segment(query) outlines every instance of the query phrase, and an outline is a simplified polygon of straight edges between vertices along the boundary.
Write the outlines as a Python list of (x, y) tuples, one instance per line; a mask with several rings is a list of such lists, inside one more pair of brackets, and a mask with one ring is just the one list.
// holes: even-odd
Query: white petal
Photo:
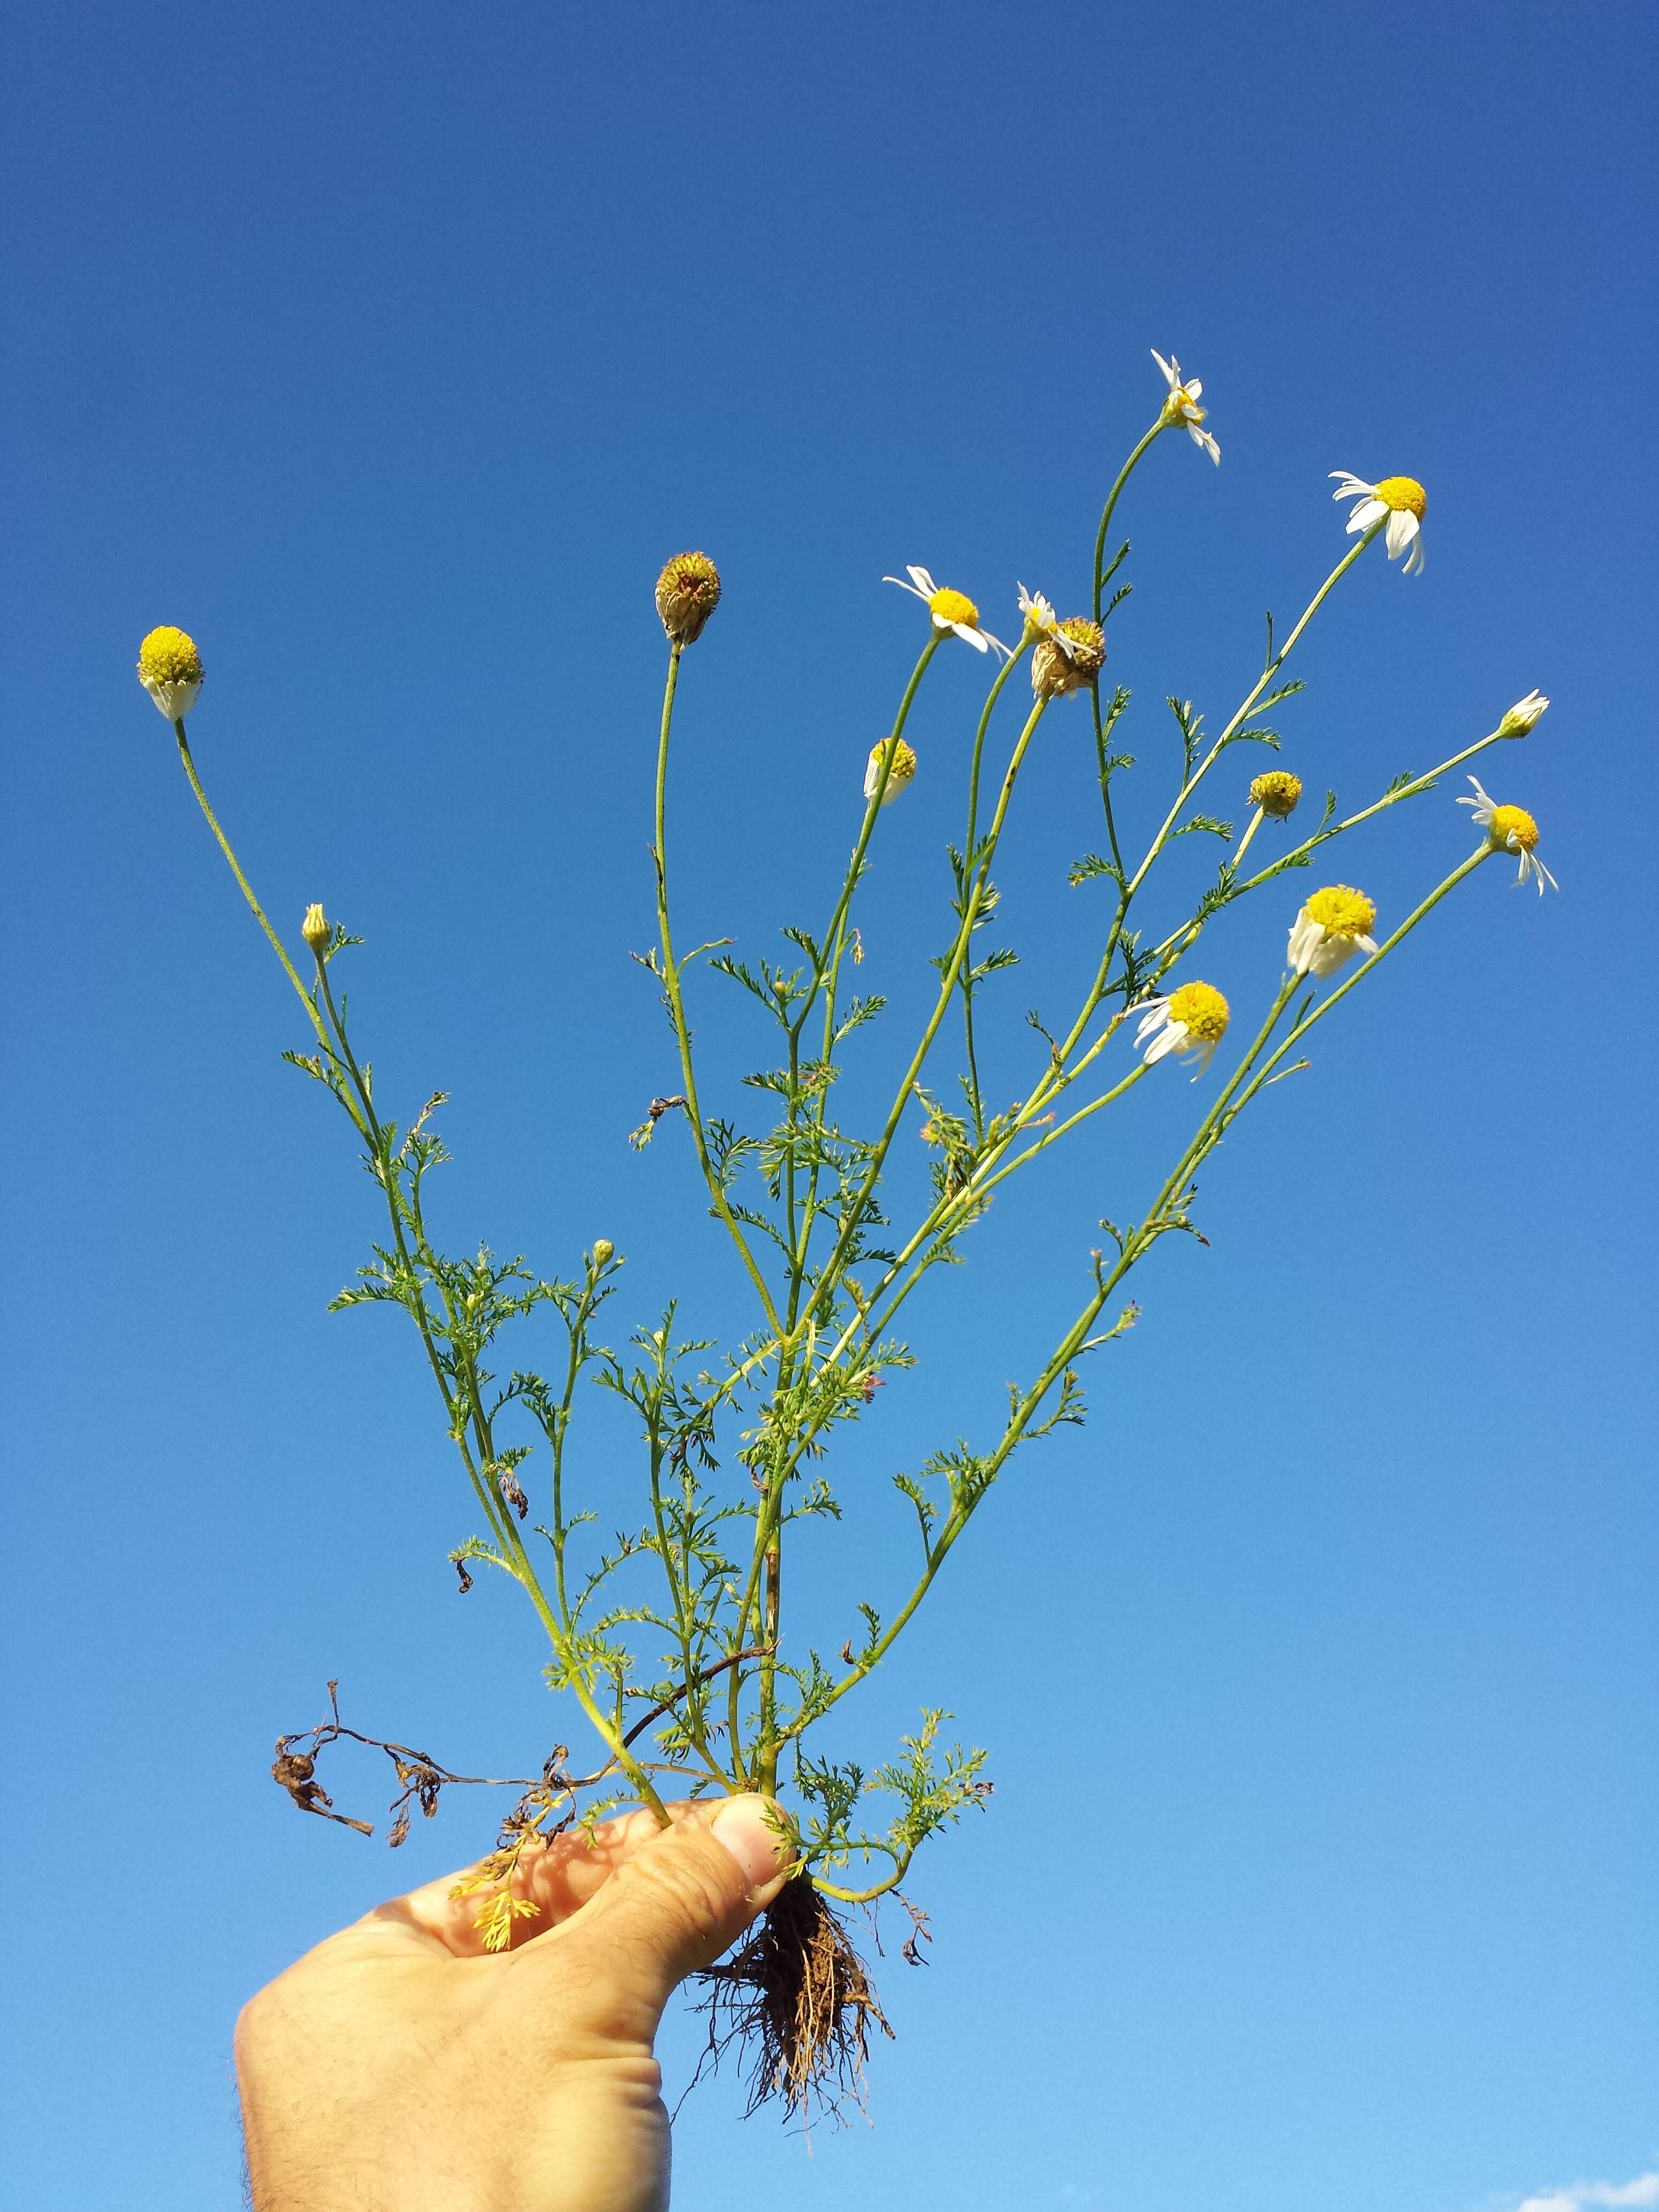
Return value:
[(1403, 565), (1402, 574), (1408, 575), (1422, 573), (1425, 566), (1425, 558), (1422, 536), (1419, 533), (1414, 538), (1411, 551)]
[(938, 588), (929, 571), (926, 568), (907, 563), (907, 572), (912, 580), (914, 585), (923, 596), (932, 597)]
[(1178, 366), (1173, 366), (1153, 349), (1151, 355), (1164, 374), (1170, 387), (1173, 389), (1178, 382)]
[(988, 650), (988, 636), (976, 629), (957, 622), (945, 626), (952, 630), (956, 635), (982, 653)]

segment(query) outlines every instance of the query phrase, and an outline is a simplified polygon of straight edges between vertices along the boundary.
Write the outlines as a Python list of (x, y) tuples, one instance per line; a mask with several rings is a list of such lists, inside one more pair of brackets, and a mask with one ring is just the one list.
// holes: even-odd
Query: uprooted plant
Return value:
[[(1330, 793), (1316, 826), (1293, 838), (1299, 776), (1272, 767), (1249, 781), (1243, 830), (1203, 809), (1238, 747), (1279, 748), (1269, 716), (1302, 688), (1285, 666), (1326, 599), (1375, 541), (1420, 568), (1425, 493), (1413, 479), (1338, 477), (1352, 544), (1282, 637), (1269, 617), (1262, 665), (1213, 738), (1190, 702), (1174, 699), (1170, 765), (1142, 772), (1120, 747), (1131, 694), (1101, 695), (1108, 624), (1128, 592), (1111, 526), (1131, 476), (1164, 431), (1181, 431), (1218, 460), (1194, 383), (1160, 360), (1168, 394), (1110, 488), (1096, 534), (1085, 612), (1067, 618), (1022, 584), (1014, 647), (989, 635), (972, 600), (915, 566), (899, 583), (926, 607), (927, 631), (887, 734), (869, 753), (852, 853), (825, 920), (785, 927), (781, 960), (714, 943), (681, 952), (672, 933), (669, 830), (671, 740), (682, 665), (721, 597), (715, 566), (701, 552), (669, 561), (655, 592), (669, 650), (654, 780), (655, 945), (644, 958), (665, 1008), (678, 1067), (630, 1140), (641, 1152), (666, 1127), (684, 1131), (714, 1219), (753, 1291), (751, 1331), (723, 1348), (685, 1331), (674, 1306), (618, 1352), (600, 1334), (623, 1261), (602, 1238), (568, 1277), (544, 1278), (483, 1248), (456, 1255), (432, 1225), (428, 1179), (447, 1156), (433, 1123), (441, 1091), (405, 1123), (385, 1113), (335, 988), (336, 963), (360, 941), (313, 904), (303, 919), (303, 977), (249, 886), (203, 791), (185, 728), (203, 684), (200, 657), (185, 632), (161, 629), (143, 641), (138, 673), (174, 729), (185, 775), (304, 1009), (311, 1036), (287, 1059), (332, 1096), (349, 1122), (385, 1205), (385, 1240), (337, 1306), (389, 1302), (411, 1317), (479, 1518), (452, 1556), (465, 1590), (482, 1565), (521, 1586), (547, 1637), (549, 1686), (574, 1700), (599, 1741), (590, 1772), (572, 1775), (562, 1746), (522, 1790), (495, 1851), (471, 1876), (483, 1942), (501, 1948), (531, 1915), (521, 1863), (562, 1828), (627, 1802), (667, 1819), (665, 1796), (757, 1790), (777, 1796), (797, 1851), (797, 1873), (758, 1929), (709, 1979), (716, 2044), (732, 2031), (750, 2044), (754, 2094), (799, 2111), (856, 2081), (869, 2024), (886, 2026), (837, 1909), (896, 1892), (922, 1843), (985, 1800), (984, 1753), (945, 1741), (934, 1709), (891, 1759), (870, 1769), (817, 1750), (815, 1731), (890, 1653), (1014, 1453), (1085, 1415), (1082, 1364), (1133, 1324), (1127, 1277), (1163, 1237), (1193, 1233), (1196, 1178), (1217, 1146), (1268, 1086), (1303, 1066), (1310, 1033), (1488, 858), (1507, 852), (1543, 890), (1533, 818), (1474, 788), (1475, 844), (1380, 943), (1372, 900), (1340, 882), (1309, 891), (1291, 921), (1285, 972), (1264, 983), (1250, 1040), (1182, 1138), (1158, 1187), (1085, 1261), (1082, 1301), (988, 1441), (944, 1443), (918, 1473), (892, 1477), (918, 1546), (910, 1585), (881, 1603), (848, 1581), (861, 1626), (833, 1662), (791, 1638), (785, 1568), (799, 1523), (838, 1515), (833, 1445), (912, 1357), (898, 1328), (906, 1307), (1013, 1177), (1176, 1058), (1206, 1073), (1232, 1028), (1229, 1000), (1192, 970), (1194, 953), (1231, 910), (1492, 745), (1529, 732), (1548, 702), (1532, 692), (1484, 736), (1344, 815)], [(836, 1112), (841, 1061), (885, 1004), (852, 988), (864, 949), (854, 914), (880, 830), (918, 769), (906, 725), (935, 655), (963, 644), (995, 671), (967, 749), (962, 842), (948, 848), (948, 924), (919, 1035), (894, 1058), (883, 1119), (853, 1128)], [(1024, 761), (1052, 709), (1073, 717), (1085, 699), (1093, 747), (1076, 749), (1100, 805), (1103, 848), (1074, 862), (1071, 882), (1093, 886), (1087, 988), (1063, 1025), (1030, 1024), (1030, 1073), (1018, 1097), (989, 1096), (980, 1082), (980, 1032), (1012, 951), (981, 947), (1000, 902), (994, 870)], [(769, 1103), (770, 1126), (750, 1130), (720, 1109), (694, 1048), (687, 991), (711, 971), (750, 997), (773, 1046), (770, 1064), (742, 1081)], [(586, 1385), (616, 1394), (637, 1417), (641, 1446), (632, 1526), (605, 1549), (571, 1446)], [(1146, 919), (1172, 848), (1192, 835), (1221, 844), (1213, 878), (1181, 919)], [(318, 1753), (348, 1730), (333, 1719), (278, 1745), (277, 1778), (306, 1811), (332, 1813), (315, 1775)], [(404, 1787), (392, 1840), (458, 1776), (406, 1747), (358, 1737), (387, 1753)], [(908, 1212), (892, 1147), (908, 1124), (926, 1140), (932, 1176)], [(550, 1328), (557, 1357), (501, 1371), (504, 1333), (544, 1342)], [(1029, 671), (1029, 710), (1009, 743), (996, 713), (1019, 668)], [(1166, 783), (1134, 841), (1126, 820), (1150, 774)], [(958, 1057), (953, 1089), (935, 1073), (951, 1039)], [(1291, 840), (1262, 859), (1263, 831)]]

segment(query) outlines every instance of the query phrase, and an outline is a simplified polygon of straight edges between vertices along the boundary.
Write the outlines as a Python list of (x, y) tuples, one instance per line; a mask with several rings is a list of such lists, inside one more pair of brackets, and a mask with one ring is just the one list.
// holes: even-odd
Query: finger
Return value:
[(547, 1946), (531, 1946), (514, 1964), (515, 1972), (558, 1972), (568, 2024), (608, 2038), (624, 2037), (649, 2046), (668, 1996), (685, 1975), (711, 1964), (780, 1892), (793, 1862), (793, 1847), (782, 1816), (772, 1800), (753, 1794), (691, 1806), (678, 1821), (626, 1849), (590, 1901), (562, 1924)]
[[(627, 1856), (661, 1831), (654, 1814), (644, 1809), (599, 1824), (591, 1832), (576, 1827), (551, 1838), (544, 1848), (532, 1846), (521, 1856), (514, 1893), (538, 1907), (535, 1914), (514, 1920), (512, 1942), (514, 1948), (562, 1923), (592, 1899)], [(483, 1948), (474, 1924), (487, 1892), (453, 1896), (454, 1887), (477, 1872), (477, 1866), (460, 1869), (375, 1908), (366, 1920), (415, 1929), (459, 1958), (480, 1955)], [(706, 1808), (684, 1800), (665, 1807), (673, 1822), (700, 1815)]]

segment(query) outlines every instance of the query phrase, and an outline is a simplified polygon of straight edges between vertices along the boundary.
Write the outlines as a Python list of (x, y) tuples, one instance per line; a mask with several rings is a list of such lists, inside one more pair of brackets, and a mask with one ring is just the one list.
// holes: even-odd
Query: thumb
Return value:
[[(593, 2033), (650, 2044), (670, 1994), (684, 1976), (711, 1964), (780, 1892), (795, 1856), (785, 1817), (769, 1797), (750, 1794), (697, 1807), (629, 1853), (595, 1896), (554, 1934), (571, 2007)], [(528, 1960), (540, 1947), (532, 1944), (522, 1955)]]

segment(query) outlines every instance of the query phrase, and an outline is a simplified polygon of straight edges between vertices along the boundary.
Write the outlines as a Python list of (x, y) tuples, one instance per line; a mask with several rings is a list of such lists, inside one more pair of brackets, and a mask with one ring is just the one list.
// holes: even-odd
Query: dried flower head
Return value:
[(1032, 690), (1038, 697), (1054, 699), (1094, 684), (1106, 658), (1103, 626), (1085, 617), (1070, 617), (1058, 623), (1051, 635), (1044, 637), (1034, 648), (1031, 665)]
[(154, 629), (142, 641), (137, 666), (139, 679), (167, 720), (181, 722), (197, 702), (204, 678), (204, 670), (194, 640), (180, 629), (163, 625)]
[(1270, 770), (1256, 776), (1250, 784), (1248, 793), (1249, 803), (1270, 817), (1281, 820), (1288, 817), (1298, 805), (1303, 791), (1302, 781), (1295, 774), (1284, 770)]
[(708, 556), (699, 550), (676, 555), (662, 569), (655, 587), (655, 605), (670, 641), (684, 646), (697, 640), (720, 599), (722, 587), (717, 569)]

